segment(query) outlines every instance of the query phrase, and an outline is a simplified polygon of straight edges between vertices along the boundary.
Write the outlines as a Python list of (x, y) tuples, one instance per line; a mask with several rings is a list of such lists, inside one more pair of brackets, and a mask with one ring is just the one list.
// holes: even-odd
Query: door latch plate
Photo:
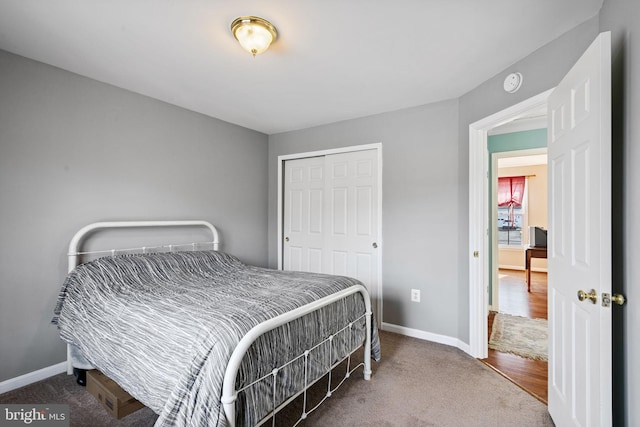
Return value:
[(612, 296), (608, 293), (602, 293), (602, 306), (605, 307), (610, 307), (612, 302), (618, 305), (624, 305), (626, 301), (626, 298), (621, 294), (615, 294)]

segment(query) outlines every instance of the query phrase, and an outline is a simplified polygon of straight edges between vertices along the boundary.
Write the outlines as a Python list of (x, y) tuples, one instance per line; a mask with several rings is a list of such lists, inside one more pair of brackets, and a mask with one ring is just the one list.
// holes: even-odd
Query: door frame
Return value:
[(278, 156), (278, 167), (277, 174), (278, 178), (277, 189), (277, 241), (278, 269), (283, 269), (284, 209), (283, 211), (284, 199), (284, 165), (285, 161), (336, 154), (370, 150), (376, 150), (377, 154), (377, 184), (378, 195), (376, 208), (378, 216), (377, 233), (378, 236), (377, 241), (378, 246), (377, 255), (377, 280), (378, 286), (375, 290), (377, 299), (377, 308), (374, 314), (378, 325), (382, 325), (382, 307), (383, 303), (382, 292), (382, 251), (384, 247), (382, 232), (382, 142), (375, 143), (335, 148), (308, 152), (302, 152)]
[(489, 272), (491, 267), (489, 262), (490, 244), (488, 231), (489, 227), (489, 208), (488, 204), (490, 185), (489, 156), (487, 142), (488, 130), (512, 120), (514, 116), (523, 114), (530, 110), (546, 105), (548, 98), (553, 88), (475, 122), (469, 125), (469, 354), (473, 357), (482, 359), (488, 357), (488, 302)]

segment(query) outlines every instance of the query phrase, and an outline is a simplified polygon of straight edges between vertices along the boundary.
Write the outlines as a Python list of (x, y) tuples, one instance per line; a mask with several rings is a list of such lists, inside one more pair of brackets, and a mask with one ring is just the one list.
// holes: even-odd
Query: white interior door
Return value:
[(378, 185), (378, 151), (373, 149), (285, 161), (284, 170), (283, 269), (316, 272), (354, 277), (365, 284), (371, 296), (374, 313), (378, 313), (378, 282), (379, 278), (378, 229), (379, 216), (378, 207), (379, 190)]
[[(611, 308), (602, 306), (602, 293), (611, 293), (611, 113), (610, 109), (611, 83), (610, 33), (601, 33), (550, 96), (548, 105), (549, 208), (548, 292), (549, 296), (549, 411), (557, 426), (607, 426), (612, 424), (611, 378)], [(593, 289), (592, 298), (580, 300), (577, 295), (580, 290), (589, 295)]]

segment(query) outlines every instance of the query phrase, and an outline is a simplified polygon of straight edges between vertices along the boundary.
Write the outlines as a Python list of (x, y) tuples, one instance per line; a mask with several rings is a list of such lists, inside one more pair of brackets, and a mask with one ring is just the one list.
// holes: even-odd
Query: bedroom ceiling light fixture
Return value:
[(254, 16), (241, 16), (233, 21), (231, 25), (231, 31), (242, 47), (254, 56), (267, 50), (271, 44), (277, 37), (277, 31), (274, 25), (262, 18)]

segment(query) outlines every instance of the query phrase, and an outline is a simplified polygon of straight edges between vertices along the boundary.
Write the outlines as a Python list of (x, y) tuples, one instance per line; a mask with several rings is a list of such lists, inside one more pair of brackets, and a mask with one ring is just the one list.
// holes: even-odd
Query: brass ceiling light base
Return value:
[(254, 16), (243, 16), (234, 20), (231, 25), (231, 31), (243, 48), (255, 56), (267, 50), (271, 44), (277, 37), (277, 30), (273, 24), (262, 18)]

